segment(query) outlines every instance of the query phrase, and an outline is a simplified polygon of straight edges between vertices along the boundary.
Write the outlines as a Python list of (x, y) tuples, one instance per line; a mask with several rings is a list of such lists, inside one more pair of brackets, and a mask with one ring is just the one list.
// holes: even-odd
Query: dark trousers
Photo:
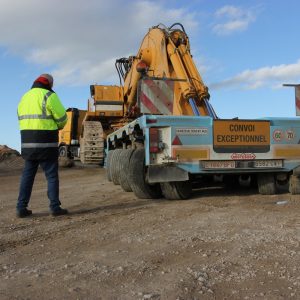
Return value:
[(47, 195), (50, 201), (50, 210), (54, 210), (58, 208), (61, 204), (59, 200), (59, 188), (58, 165), (58, 160), (56, 159), (54, 160), (25, 160), (25, 165), (23, 171), (21, 180), (18, 200), (17, 205), (17, 210), (23, 209), (27, 207), (31, 196), (34, 181), (39, 165), (41, 166), (44, 172), (47, 179), (48, 185)]

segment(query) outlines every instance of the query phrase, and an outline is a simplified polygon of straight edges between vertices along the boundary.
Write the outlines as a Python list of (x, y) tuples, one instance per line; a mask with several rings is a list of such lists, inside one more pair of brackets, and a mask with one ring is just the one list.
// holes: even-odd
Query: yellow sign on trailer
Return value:
[(268, 152), (270, 149), (270, 121), (265, 121), (223, 120), (215, 120), (213, 128), (214, 142), (214, 150), (217, 152), (261, 152)]

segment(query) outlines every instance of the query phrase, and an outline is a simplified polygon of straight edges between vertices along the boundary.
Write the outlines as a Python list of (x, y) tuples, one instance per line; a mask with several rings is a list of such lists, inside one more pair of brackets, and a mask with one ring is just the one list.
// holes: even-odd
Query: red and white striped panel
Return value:
[(141, 85), (139, 97), (139, 101), (141, 113), (150, 114), (155, 114), (172, 115), (173, 111), (174, 89), (174, 81), (168, 80), (144, 79), (141, 81)]
[(300, 116), (300, 86), (295, 86), (295, 96), (296, 112), (296, 116)]

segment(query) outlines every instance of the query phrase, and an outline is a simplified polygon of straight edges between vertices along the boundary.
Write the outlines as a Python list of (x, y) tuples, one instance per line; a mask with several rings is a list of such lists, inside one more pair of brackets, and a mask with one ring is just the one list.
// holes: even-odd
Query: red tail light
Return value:
[(140, 73), (146, 73), (148, 69), (148, 65), (142, 60), (136, 65), (136, 71)]
[(160, 152), (159, 143), (159, 129), (154, 127), (149, 129), (149, 139), (150, 149), (150, 153), (156, 153)]
[(146, 122), (148, 124), (150, 124), (157, 123), (157, 119), (148, 119), (147, 117)]

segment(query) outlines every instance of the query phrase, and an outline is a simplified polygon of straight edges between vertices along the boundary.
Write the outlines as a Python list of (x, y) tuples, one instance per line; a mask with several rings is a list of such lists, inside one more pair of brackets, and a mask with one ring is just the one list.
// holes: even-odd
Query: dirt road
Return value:
[(49, 215), (46, 194), (46, 183), (42, 172), (37, 175), (30, 207), (33, 211), (33, 217), (18, 220), (15, 216), (15, 207), (21, 171), (15, 162), (15, 169), (0, 165), (0, 235), (0, 299), (225, 299), (300, 299), (300, 197), (285, 193), (274, 196), (262, 196), (252, 189), (227, 190), (223, 188), (208, 188), (195, 191), (191, 200), (183, 201), (171, 201), (163, 200), (149, 201), (136, 199), (132, 193), (126, 193), (106, 180), (104, 169), (76, 167), (61, 170), (61, 202), (71, 213), (67, 216), (53, 217)]

